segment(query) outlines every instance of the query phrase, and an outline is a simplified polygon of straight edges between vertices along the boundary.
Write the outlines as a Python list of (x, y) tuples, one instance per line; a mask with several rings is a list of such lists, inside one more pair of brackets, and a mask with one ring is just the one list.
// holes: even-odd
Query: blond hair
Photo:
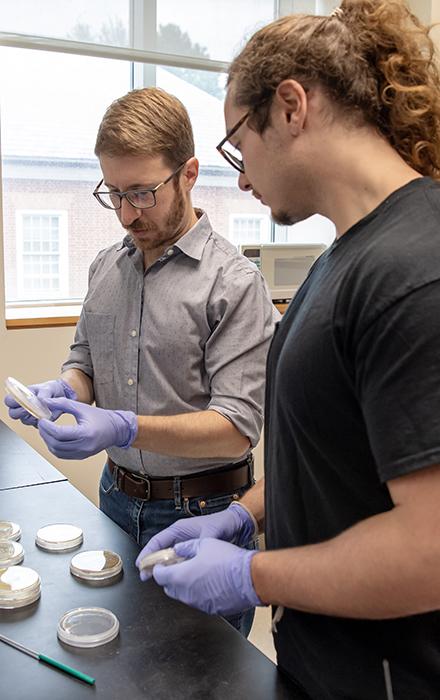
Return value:
[(231, 64), (228, 83), (234, 82), (234, 98), (237, 105), (248, 107), (252, 113), (248, 124), (261, 134), (269, 123), (271, 102), (277, 86), (283, 79), (294, 78), (306, 88), (317, 85), (322, 87), (332, 102), (353, 118), (375, 125), (410, 166), (425, 175), (440, 178), (440, 76), (429, 31), (400, 0), (343, 0), (339, 9), (329, 17), (294, 15), (283, 17), (258, 31)]
[(163, 156), (169, 167), (176, 167), (194, 156), (194, 142), (192, 129), (188, 113), (183, 104), (174, 96), (159, 88), (150, 87), (131, 91), (111, 104), (106, 111), (99, 127), (95, 148), (95, 155), (121, 156), (128, 155)]

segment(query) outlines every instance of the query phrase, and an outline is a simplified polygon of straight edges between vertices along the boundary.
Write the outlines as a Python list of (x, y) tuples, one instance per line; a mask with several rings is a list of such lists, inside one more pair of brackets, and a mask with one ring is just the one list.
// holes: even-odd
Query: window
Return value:
[(18, 298), (30, 300), (45, 298), (58, 298), (67, 294), (68, 286), (67, 243), (67, 213), (54, 211), (20, 211), (16, 212), (17, 220), (17, 260)]
[[(237, 188), (236, 176), (214, 149), (224, 132), (223, 101), (227, 63), (249, 35), (274, 18), (274, 0), (224, 0), (220, 12), (217, 0), (134, 0), (74, 0), (46, 0), (44, 13), (33, 0), (9, 0), (3, 4), (0, 20), (0, 62), (15, 68), (0, 73), (3, 219), (7, 318), (23, 317), (23, 307), (41, 305), (41, 315), (46, 317), (48, 304), (77, 304), (78, 312), (86, 290), (89, 266), (99, 250), (121, 239), (124, 233), (115, 214), (98, 206), (91, 194), (100, 177), (100, 168), (93, 151), (98, 126), (108, 104), (134, 87), (157, 85), (176, 95), (186, 105), (193, 124), (200, 174), (193, 196), (194, 204), (206, 210), (216, 231), (229, 238), (230, 215), (250, 212), (267, 219), (267, 210)], [(47, 249), (51, 235), (58, 236), (59, 252)], [(60, 250), (65, 245), (66, 257)]]
[[(44, 12), (35, 0), (4, 0), (0, 20), (0, 61), (11, 70), (0, 71), (3, 230), (7, 319), (24, 313), (18, 306), (76, 305), (78, 312), (87, 287), (88, 267), (99, 250), (121, 239), (124, 233), (114, 213), (100, 208), (91, 195), (101, 173), (93, 151), (97, 128), (108, 104), (134, 87), (157, 85), (178, 96), (187, 108), (193, 124), (200, 173), (193, 195), (194, 204), (206, 210), (215, 230), (237, 244), (252, 241), (331, 241), (330, 227), (322, 218), (287, 229), (272, 224), (267, 207), (237, 188), (237, 176), (214, 149), (224, 133), (223, 99), (227, 64), (255, 30), (274, 19), (275, 13), (304, 12), (328, 13), (339, 3), (335, 0), (186, 0), (44, 0)], [(58, 239), (59, 251), (50, 248)]]
[(266, 243), (270, 242), (270, 220), (269, 215), (257, 216), (241, 214), (239, 215), (232, 215), (230, 227), (231, 232), (230, 237), (231, 241), (237, 246), (241, 244)]

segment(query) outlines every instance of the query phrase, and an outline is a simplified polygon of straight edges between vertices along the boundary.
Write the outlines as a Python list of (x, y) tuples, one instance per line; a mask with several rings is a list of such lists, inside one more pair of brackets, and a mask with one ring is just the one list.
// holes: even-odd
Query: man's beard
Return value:
[[(127, 228), (133, 242), (136, 247), (143, 251), (149, 251), (157, 248), (166, 247), (167, 244), (171, 244), (180, 237), (185, 210), (185, 200), (178, 183), (175, 187), (175, 196), (165, 222), (159, 226), (153, 222), (138, 220), (131, 226)], [(137, 230), (142, 231), (152, 235), (142, 240), (132, 234)]]
[(308, 217), (302, 217), (298, 216), (296, 217), (282, 210), (276, 213), (271, 210), (271, 217), (274, 222), (279, 225), (284, 226), (291, 226), (298, 223), (302, 221)]

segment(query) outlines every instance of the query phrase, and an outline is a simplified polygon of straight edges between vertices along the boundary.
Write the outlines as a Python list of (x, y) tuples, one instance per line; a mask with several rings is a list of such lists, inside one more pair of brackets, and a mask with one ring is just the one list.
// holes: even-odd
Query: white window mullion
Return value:
[[(157, 0), (130, 0), (130, 38), (131, 46), (136, 49), (150, 51), (156, 51), (157, 47), (157, 34), (156, 30), (157, 20)], [(132, 89), (139, 88), (146, 86), (156, 86), (156, 65), (147, 63), (133, 63), (132, 76)]]

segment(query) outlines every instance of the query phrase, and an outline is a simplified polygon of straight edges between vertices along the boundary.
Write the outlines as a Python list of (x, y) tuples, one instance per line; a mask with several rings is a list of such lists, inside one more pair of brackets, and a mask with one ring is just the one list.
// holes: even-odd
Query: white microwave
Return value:
[(268, 244), (244, 244), (239, 246), (239, 252), (257, 265), (266, 280), (274, 302), (290, 301), (306, 277), (310, 268), (316, 259), (320, 256), (327, 246), (323, 244), (308, 244), (270, 243)]

